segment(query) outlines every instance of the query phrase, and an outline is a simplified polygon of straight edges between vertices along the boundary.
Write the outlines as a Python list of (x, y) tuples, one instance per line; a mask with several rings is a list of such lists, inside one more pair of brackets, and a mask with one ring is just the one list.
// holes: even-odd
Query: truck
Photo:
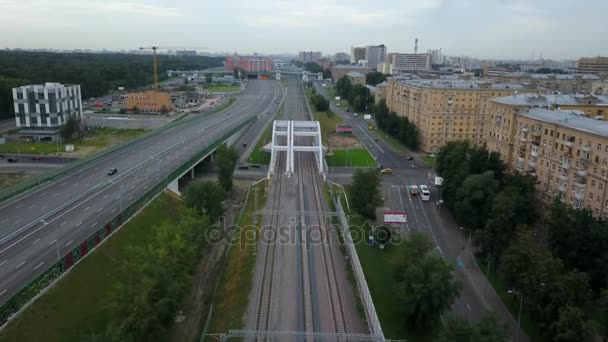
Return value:
[(340, 101), (341, 99), (341, 97), (340, 96), (336, 96), (335, 99), (335, 101)]
[(364, 114), (364, 119), (367, 120), (371, 120), (371, 115), (369, 114)]

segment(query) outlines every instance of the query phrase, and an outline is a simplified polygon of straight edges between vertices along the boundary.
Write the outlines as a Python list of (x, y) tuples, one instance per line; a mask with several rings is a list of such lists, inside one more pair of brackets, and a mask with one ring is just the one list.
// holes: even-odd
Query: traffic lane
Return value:
[[(110, 165), (124, 169), (128, 167), (128, 165), (133, 165), (132, 161), (143, 154), (144, 158), (139, 158), (145, 160), (145, 153), (158, 149), (158, 146), (174, 141), (178, 139), (182, 139), (182, 136), (176, 135), (162, 134), (163, 140), (154, 144), (148, 144), (147, 150), (141, 150), (135, 155), (129, 155), (129, 159), (122, 155), (115, 157), (118, 161)], [(66, 181), (64, 179), (64, 183), (59, 183), (61, 180), (56, 183), (52, 184), (50, 189), (47, 187), (47, 192), (43, 193), (43, 197), (47, 193), (53, 193), (55, 197), (63, 191), (62, 187), (66, 185)], [(25, 220), (23, 213), (18, 212), (13, 214), (12, 221), (18, 223), (22, 221), (31, 222), (33, 218), (25, 217)], [(97, 166), (94, 170), (99, 173), (89, 175), (88, 178), (83, 180), (85, 182), (89, 181), (93, 182), (93, 178), (103, 177), (107, 170), (100, 170)], [(30, 206), (32, 205), (31, 201), (26, 203), (20, 202), (14, 203), (12, 209), (18, 209), (24, 206)], [(221, 121), (211, 121), (211, 125), (220, 123), (233, 121), (237, 119), (231, 119), (229, 116)], [(0, 209), (0, 217), (7, 217), (11, 218), (11, 215), (6, 215)], [(51, 210), (56, 208), (49, 204), (48, 209)], [(34, 200), (42, 201), (42, 198), (34, 198)], [(243, 112), (245, 110), (239, 110), (239, 112)], [(126, 153), (133, 152), (131, 151), (126, 151)], [(193, 131), (192, 127), (189, 131)], [(231, 117), (236, 117), (236, 114)], [(196, 125), (194, 129), (198, 128)], [(97, 181), (96, 184), (100, 184)], [(248, 107), (243, 108), (247, 109)]]
[[(81, 158), (73, 157), (51, 156), (43, 155), (22, 153), (20, 154), (6, 153), (1, 155), (4, 157), (0, 159), (0, 163), (19, 164), (25, 163), (38, 164), (66, 164), (80, 159)], [(9, 163), (7, 158), (14, 158), (18, 161), (15, 163), (13, 162)]]

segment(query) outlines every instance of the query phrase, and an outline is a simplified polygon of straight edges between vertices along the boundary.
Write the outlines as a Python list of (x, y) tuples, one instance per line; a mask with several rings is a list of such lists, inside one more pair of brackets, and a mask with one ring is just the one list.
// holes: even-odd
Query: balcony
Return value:
[(591, 152), (591, 145), (589, 144), (585, 144), (584, 146), (583, 144), (582, 151), (585, 152)]
[(585, 191), (583, 190), (579, 191), (575, 191), (574, 198), (580, 201), (584, 201), (585, 195)]
[(533, 130), (531, 133), (532, 137), (535, 137), (540, 138), (541, 134), (542, 133), (538, 130)]
[(519, 141), (522, 143), (526, 143), (528, 141), (527, 137), (523, 136), (521, 137), (520, 137)]
[(526, 127), (523, 127), (522, 126), (521, 131), (526, 133), (527, 132), (530, 130)]
[(574, 209), (579, 209), (583, 208), (584, 200), (584, 193), (579, 197), (576, 193), (575, 195), (576, 201), (575, 199), (572, 203), (572, 205)]
[(584, 168), (587, 168), (589, 166), (590, 162), (590, 160), (585, 158), (582, 158), (581, 157), (580, 162)]
[(583, 177), (576, 177), (574, 183), (575, 187), (580, 189), (584, 189), (586, 186), (586, 179)]
[(534, 148), (534, 146), (531, 150), (530, 155), (535, 158), (537, 158), (539, 154), (539, 152), (538, 148)]
[(560, 181), (559, 188), (559, 192), (564, 193), (567, 191), (567, 183), (562, 184)]
[(577, 171), (577, 175), (584, 178), (585, 177), (588, 175), (588, 171), (584, 169), (580, 169)]
[(569, 169), (570, 165), (569, 160), (563, 160), (562, 163), (561, 167), (566, 170)]
[(572, 148), (574, 145), (574, 141), (564, 140), (564, 145), (570, 148)]
[(567, 181), (569, 178), (567, 174), (560, 174), (559, 179), (565, 182), (567, 182)]
[(536, 165), (536, 161), (531, 160), (528, 162), (528, 166), (531, 168), (536, 168), (537, 164)]

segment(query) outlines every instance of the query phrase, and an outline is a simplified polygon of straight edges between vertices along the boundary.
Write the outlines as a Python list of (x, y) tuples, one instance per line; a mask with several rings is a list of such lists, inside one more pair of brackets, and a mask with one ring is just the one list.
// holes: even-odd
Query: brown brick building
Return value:
[(134, 93), (129, 93), (125, 95), (125, 99), (124, 106), (127, 110), (132, 110), (135, 108), (142, 112), (151, 112), (156, 113), (160, 112), (164, 106), (168, 110), (172, 110), (172, 102), (169, 93), (164, 92), (150, 91), (144, 91), (146, 92)]

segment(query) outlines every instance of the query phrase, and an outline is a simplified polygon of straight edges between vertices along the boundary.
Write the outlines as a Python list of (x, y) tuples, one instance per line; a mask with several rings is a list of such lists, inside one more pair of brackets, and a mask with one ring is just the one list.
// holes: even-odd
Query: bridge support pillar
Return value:
[(169, 190), (178, 195), (181, 196), (181, 192), (179, 190), (179, 183), (178, 179), (176, 179), (169, 183), (169, 184), (167, 187)]

